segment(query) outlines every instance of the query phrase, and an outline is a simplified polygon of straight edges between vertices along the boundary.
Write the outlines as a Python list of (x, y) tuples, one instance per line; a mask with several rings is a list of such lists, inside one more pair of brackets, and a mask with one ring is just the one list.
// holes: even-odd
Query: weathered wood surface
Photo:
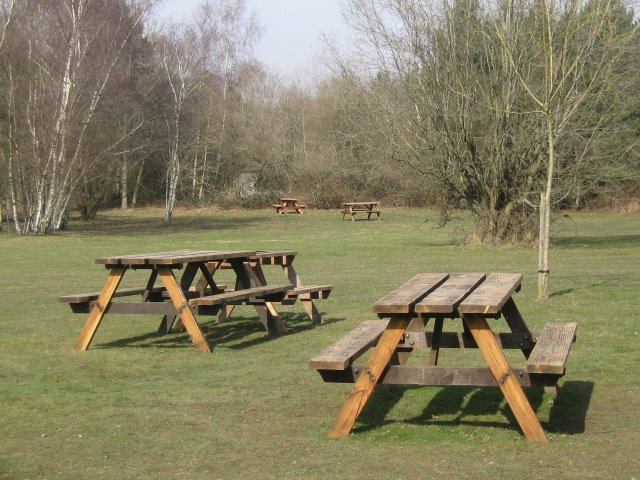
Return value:
[(451, 314), (455, 313), (459, 304), (486, 278), (486, 274), (476, 273), (470, 273), (466, 274), (451, 274), (448, 279), (435, 290), (428, 295), (415, 306), (416, 313), (430, 313)]
[(544, 326), (530, 355), (526, 365), (526, 370), (528, 373), (561, 374), (565, 373), (566, 365), (571, 346), (575, 339), (577, 327), (577, 323), (549, 323)]
[(265, 286), (255, 287), (237, 290), (201, 297), (193, 298), (188, 302), (192, 305), (213, 305), (233, 302), (243, 300), (247, 300), (264, 297), (280, 293), (284, 294), (291, 289), (292, 285), (271, 285), (269, 286)]
[(335, 423), (328, 435), (332, 438), (340, 438), (349, 434), (355, 422), (371, 395), (374, 388), (395, 352), (401, 338), (411, 319), (394, 317), (389, 322), (374, 350), (364, 370), (357, 379), (351, 392), (342, 407)]
[(136, 267), (137, 266), (157, 266), (177, 265), (185, 263), (200, 262), (211, 262), (224, 261), (236, 258), (250, 257), (256, 253), (255, 251), (206, 251), (185, 250), (181, 251), (153, 253), (105, 257), (96, 259), (96, 263), (108, 265), (116, 265)]
[[(90, 293), (72, 294), (58, 297), (58, 301), (62, 303), (84, 303), (97, 300), (101, 292), (92, 292)], [(142, 286), (137, 288), (125, 288), (115, 291), (112, 296), (113, 298), (118, 297), (141, 295), (145, 293), (146, 289)], [(161, 293), (165, 291), (165, 287), (155, 287), (149, 291), (151, 293)]]
[(384, 314), (404, 314), (411, 313), (416, 304), (448, 278), (448, 274), (442, 273), (425, 273), (417, 275), (392, 292), (386, 295), (373, 304), (373, 313)]
[[(429, 366), (390, 365), (383, 374), (378, 383), (384, 385), (444, 386), (493, 387), (497, 386), (496, 380), (488, 367)], [(543, 386), (555, 386), (560, 376), (553, 374), (528, 374), (524, 368), (512, 368), (518, 381), (522, 387)], [(344, 370), (318, 370), (324, 382), (339, 383), (353, 383), (358, 377), (365, 367), (360, 364), (353, 364)]]
[(469, 328), (480, 350), (485, 361), (489, 367), (508, 404), (527, 439), (534, 441), (547, 442), (547, 438), (514, 372), (511, 368), (501, 349), (496, 341), (495, 336), (483, 315), (479, 314), (468, 314), (463, 317)]
[[(527, 333), (494, 332), (498, 345), (503, 349), (513, 349), (532, 348), (534, 343), (531, 334)], [(460, 332), (443, 331), (440, 335), (439, 344), (439, 348), (477, 348), (477, 345), (471, 334)], [(433, 332), (406, 332), (401, 346), (417, 348), (432, 348), (433, 344)]]
[(343, 370), (349, 366), (353, 360), (360, 356), (366, 350), (377, 342), (389, 321), (380, 320), (364, 321), (333, 344), (323, 351), (309, 360), (308, 365), (311, 369)]
[(522, 280), (522, 274), (504, 273), (492, 273), (459, 305), (458, 309), (461, 314), (470, 313), (487, 315), (499, 313), (506, 302), (510, 299), (512, 294), (520, 287)]
[(297, 253), (296, 251), (268, 251), (258, 250), (251, 258), (252, 261), (257, 261), (263, 265), (283, 265), (281, 266), (289, 265), (292, 263)]
[(117, 289), (123, 277), (126, 269), (123, 267), (112, 268), (96, 302), (92, 307), (86, 322), (80, 335), (76, 343), (76, 350), (81, 351), (87, 350), (105, 314), (105, 311), (110, 304), (114, 293)]
[(174, 306), (183, 325), (190, 337), (194, 345), (200, 352), (207, 353), (211, 352), (210, 347), (200, 328), (192, 311), (189, 307), (182, 290), (176, 280), (172, 270), (169, 268), (158, 268), (158, 274), (167, 291)]
[(304, 295), (309, 297), (307, 298), (322, 299), (327, 299), (333, 288), (333, 285), (309, 285), (307, 286), (295, 287), (287, 292), (286, 297), (291, 298), (300, 296)]

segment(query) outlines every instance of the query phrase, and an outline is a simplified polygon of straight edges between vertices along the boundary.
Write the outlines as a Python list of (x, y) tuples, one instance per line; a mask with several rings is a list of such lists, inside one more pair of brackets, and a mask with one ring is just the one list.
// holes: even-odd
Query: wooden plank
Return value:
[(575, 339), (577, 326), (577, 323), (550, 323), (545, 325), (530, 355), (526, 365), (526, 370), (528, 373), (561, 374), (565, 373), (566, 365), (571, 346)]
[[(447, 386), (456, 386), (493, 387), (497, 386), (495, 379), (488, 367), (469, 367), (415, 366), (391, 365), (378, 382), (383, 385)], [(560, 375), (527, 374), (523, 368), (514, 368), (513, 370), (518, 381), (522, 387), (543, 386), (550, 387), (556, 385)], [(353, 364), (345, 370), (317, 370), (324, 382), (353, 383), (365, 366)]]
[(117, 289), (127, 268), (117, 267), (112, 268), (96, 302), (90, 312), (84, 327), (76, 343), (76, 350), (81, 351), (85, 351), (89, 346), (105, 314), (106, 310), (109, 306), (114, 293)]
[(484, 316), (476, 314), (463, 315), (464, 320), (468, 326), (483, 356), (515, 417), (528, 440), (543, 442), (548, 441), (538, 419), (522, 389), (515, 374), (496, 341), (495, 337)]
[(522, 280), (522, 274), (506, 273), (492, 273), (462, 302), (458, 308), (460, 313), (474, 313), (486, 315), (499, 313), (505, 303), (510, 299), (512, 294), (520, 287)]
[(265, 286), (255, 287), (237, 290), (191, 299), (189, 303), (192, 305), (213, 305), (243, 300), (249, 300), (258, 297), (262, 297), (279, 293), (285, 294), (288, 290), (292, 288), (292, 285), (272, 285), (270, 286)]
[(335, 423), (329, 434), (329, 438), (340, 438), (349, 434), (355, 422), (371, 395), (374, 388), (395, 352), (401, 338), (410, 321), (407, 317), (395, 317), (390, 320), (370, 358), (364, 370), (357, 379), (351, 392), (342, 407)]
[[(97, 300), (101, 292), (92, 292), (88, 293), (74, 294), (58, 297), (58, 301), (62, 303), (83, 303)], [(145, 287), (137, 287), (135, 288), (126, 288), (115, 291), (112, 296), (113, 298), (138, 295), (142, 295), (146, 291)], [(154, 287), (149, 293), (160, 293), (166, 290), (162, 287)]]
[(223, 261), (234, 258), (250, 257), (256, 253), (255, 251), (209, 251), (184, 250), (180, 251), (140, 254), (106, 257), (96, 259), (96, 263), (108, 265), (139, 266), (151, 266), (156, 265), (160, 266), (175, 265), (194, 262), (206, 262)]
[[(514, 349), (533, 348), (534, 343), (531, 334), (527, 333), (518, 333), (494, 332), (496, 340), (501, 349)], [(439, 348), (477, 348), (477, 344), (471, 335), (461, 332), (442, 332), (439, 341)], [(429, 332), (407, 332), (401, 345), (406, 347), (419, 348), (432, 348), (433, 344), (433, 333)]]
[(373, 304), (373, 313), (384, 314), (404, 314), (412, 312), (414, 305), (422, 299), (441, 284), (448, 278), (448, 274), (442, 273), (425, 273), (417, 275), (390, 293), (386, 295)]
[(167, 268), (159, 268), (158, 272), (161, 279), (168, 292), (172, 302), (179, 314), (179, 317), (182, 322), (194, 345), (200, 352), (207, 353), (211, 352), (209, 345), (200, 328), (193, 313), (189, 307), (182, 291), (178, 285), (171, 269)]
[(349, 366), (354, 359), (358, 357), (371, 346), (375, 344), (382, 334), (389, 321), (381, 320), (372, 320), (363, 322), (337, 341), (315, 356), (308, 361), (308, 366), (312, 369), (343, 370)]
[(459, 305), (487, 276), (481, 273), (469, 273), (467, 274), (453, 274), (442, 284), (417, 304), (415, 308), (416, 313), (439, 313), (443, 314), (450, 313), (454, 313)]
[(291, 297), (314, 293), (319, 294), (314, 298), (322, 298), (326, 299), (329, 295), (333, 288), (333, 285), (311, 285), (309, 286), (304, 286), (296, 287), (291, 290), (287, 291), (287, 297)]

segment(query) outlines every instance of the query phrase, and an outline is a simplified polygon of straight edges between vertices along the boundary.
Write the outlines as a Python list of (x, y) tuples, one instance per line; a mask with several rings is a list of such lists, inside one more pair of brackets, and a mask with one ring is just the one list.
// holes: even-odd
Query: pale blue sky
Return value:
[[(345, 36), (345, 28), (340, 14), (342, 0), (246, 0), (247, 9), (255, 11), (257, 17), (264, 30), (260, 41), (256, 48), (256, 55), (260, 61), (290, 78), (298, 74), (307, 75), (312, 74), (320, 66), (315, 56), (322, 51), (322, 43), (319, 39), (322, 32), (335, 37)], [(163, 5), (159, 6), (156, 11), (159, 18), (189, 19), (200, 0), (165, 0)]]

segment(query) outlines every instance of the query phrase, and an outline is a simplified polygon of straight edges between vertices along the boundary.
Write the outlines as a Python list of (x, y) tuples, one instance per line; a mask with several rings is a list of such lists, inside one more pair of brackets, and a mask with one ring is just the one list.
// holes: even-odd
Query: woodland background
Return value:
[(156, 26), (147, 20), (155, 5), (147, 0), (1, 0), (0, 89), (0, 226), (20, 234), (52, 232), (65, 227), (70, 209), (79, 209), (84, 220), (94, 219), (100, 209), (163, 205), (165, 221), (170, 222), (176, 205), (261, 208), (269, 205), (281, 194), (296, 195), (312, 208), (333, 208), (343, 201), (376, 198), (388, 205), (438, 207), (442, 224), (448, 222), (454, 209), (469, 209), (477, 220), (476, 239), (486, 242), (533, 242), (541, 235), (546, 193), (550, 210), (590, 208), (637, 209), (640, 192), (640, 110), (638, 25), (632, 5), (622, 0), (456, 0), (441, 2), (398, 0), (344, 0), (343, 16), (355, 35), (350, 50), (341, 51), (327, 39), (323, 61), (329, 72), (313, 81), (287, 81), (255, 60), (253, 50), (260, 38), (260, 20), (250, 13), (242, 0), (203, 0), (190, 21)]

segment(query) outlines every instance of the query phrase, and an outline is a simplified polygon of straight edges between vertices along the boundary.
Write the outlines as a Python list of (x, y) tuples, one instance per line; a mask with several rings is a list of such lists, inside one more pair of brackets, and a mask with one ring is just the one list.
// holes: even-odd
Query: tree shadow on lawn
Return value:
[[(517, 422), (499, 389), (495, 387), (450, 387), (440, 388), (420, 416), (400, 421), (384, 419), (409, 389), (422, 388), (413, 386), (395, 386), (391, 388), (376, 390), (358, 420), (359, 425), (353, 429), (354, 433), (376, 429), (392, 423), (404, 423), (420, 425), (466, 425), (505, 428), (504, 422), (492, 421), (482, 421), (478, 416), (495, 414), (500, 412), (509, 420), (511, 429), (521, 432)], [(544, 431), (564, 434), (577, 434), (585, 432), (585, 420), (594, 387), (594, 382), (568, 381), (561, 386), (551, 408), (548, 422), (541, 422)], [(525, 392), (534, 411), (538, 411), (544, 399), (544, 390), (540, 388), (527, 388)]]
[(128, 235), (132, 236), (145, 235), (152, 233), (164, 234), (173, 233), (227, 230), (266, 223), (270, 221), (273, 217), (259, 216), (244, 216), (230, 217), (226, 216), (216, 217), (214, 213), (209, 215), (194, 215), (173, 217), (171, 224), (165, 224), (163, 217), (128, 217), (102, 216), (97, 220), (89, 222), (78, 221), (73, 223), (67, 228), (65, 232), (81, 235)]
[[(212, 350), (220, 346), (232, 349), (242, 349), (272, 341), (284, 336), (295, 334), (345, 319), (338, 318), (327, 318), (323, 316), (323, 324), (313, 324), (308, 318), (306, 314), (288, 313), (280, 314), (287, 329), (286, 333), (282, 334), (276, 333), (269, 334), (266, 330), (257, 316), (250, 316), (234, 315), (229, 321), (222, 323), (214, 321), (199, 324)], [(186, 332), (174, 332), (166, 334), (155, 331), (146, 334), (120, 339), (110, 342), (97, 344), (94, 348), (126, 347), (131, 348), (183, 348), (193, 345), (189, 336)]]
[(612, 278), (610, 279), (594, 283), (580, 287), (576, 288), (569, 288), (550, 293), (550, 297), (561, 296), (566, 295), (574, 292), (577, 290), (586, 290), (596, 288), (612, 283), (619, 281), (619, 278)]
[(577, 236), (554, 238), (552, 246), (562, 248), (588, 247), (601, 248), (632, 247), (636, 247), (640, 246), (640, 235), (624, 235), (602, 236)]

